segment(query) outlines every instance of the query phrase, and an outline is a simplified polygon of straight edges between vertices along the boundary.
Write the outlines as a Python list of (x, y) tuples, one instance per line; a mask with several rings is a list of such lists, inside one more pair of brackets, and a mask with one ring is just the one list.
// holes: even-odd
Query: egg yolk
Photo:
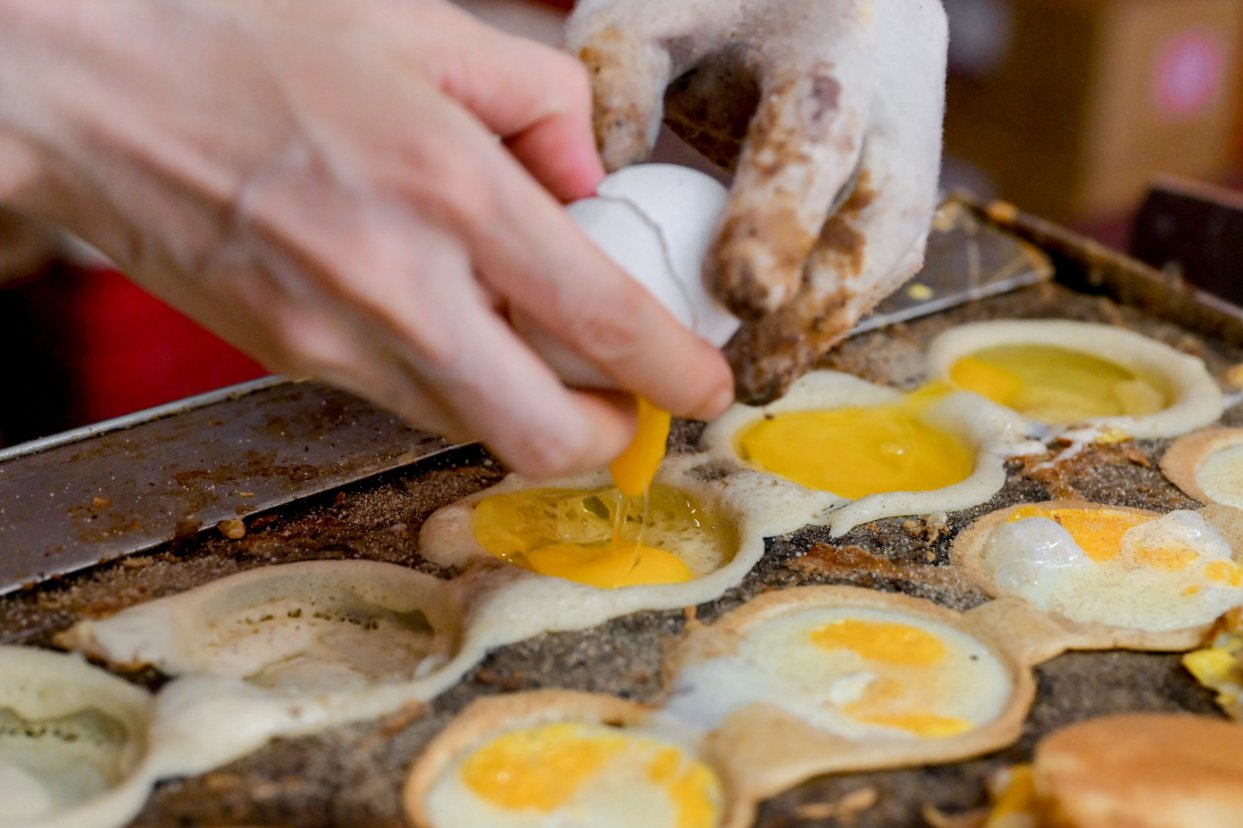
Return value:
[(1052, 424), (1072, 424), (1095, 418), (1119, 416), (1142, 416), (1160, 411), (1168, 405), (1168, 396), (1158, 381), (1137, 374), (1116, 364), (1089, 354), (1054, 346), (1034, 345), (1008, 345), (986, 349), (959, 360), (951, 367), (950, 378), (957, 387), (979, 394), (1040, 421)]
[[(870, 682), (861, 699), (843, 707), (843, 712), (859, 722), (903, 730), (920, 737), (929, 738), (944, 738), (962, 733), (974, 728), (974, 724), (967, 720), (918, 709), (921, 703), (917, 684), (912, 694), (912, 683), (881, 677)], [(908, 666), (933, 666), (921, 663)], [(934, 640), (939, 647), (941, 642)]]
[(929, 491), (960, 483), (974, 472), (976, 451), (956, 437), (924, 424), (920, 415), (932, 401), (944, 395), (944, 389), (918, 391), (897, 404), (784, 413), (762, 419), (743, 430), (736, 441), (740, 457), (757, 469), (783, 477), (811, 489), (827, 491), (853, 500), (872, 494), (900, 491)]
[(1238, 588), (1243, 586), (1243, 567), (1229, 561), (1214, 561), (1205, 567), (1205, 576), (1210, 580), (1225, 584), (1231, 588)]
[(822, 649), (847, 649), (866, 659), (893, 665), (920, 667), (934, 666), (944, 660), (947, 654), (945, 645), (937, 636), (915, 626), (891, 622), (880, 622), (857, 619), (842, 619), (815, 629), (809, 635), (811, 642)]
[(615, 487), (590, 490), (538, 489), (495, 495), (479, 502), (472, 515), (472, 529), (476, 539), (486, 552), (535, 573), (567, 579), (605, 589), (686, 582), (696, 577), (684, 559), (666, 550), (690, 543), (703, 547), (729, 548), (730, 531), (686, 493), (670, 486), (656, 483), (642, 500), (629, 499)]
[(512, 731), (491, 740), (466, 759), (460, 770), (463, 781), (479, 796), (495, 806), (511, 811), (526, 810), (550, 813), (567, 804), (591, 778), (607, 771), (628, 752), (645, 765), (645, 778), (668, 793), (676, 815), (675, 828), (713, 828), (720, 815), (718, 780), (709, 768), (699, 761), (689, 758), (679, 749), (613, 729), (576, 723), (557, 723)]
[(1115, 558), (1120, 552), (1123, 536), (1133, 527), (1154, 520), (1151, 515), (1106, 509), (1051, 509), (1036, 505), (1017, 507), (1008, 518), (1011, 523), (1031, 518), (1043, 518), (1052, 519), (1064, 528), (1088, 557), (1097, 562), (1104, 562)]
[(1039, 819), (1041, 811), (1031, 765), (1015, 765), (1010, 771), (1010, 779), (997, 797), (984, 828), (1003, 828), (1020, 825), (1039, 825), (1044, 823)]
[(565, 804), (586, 780), (600, 772), (606, 763), (625, 747), (625, 740), (619, 735), (588, 734), (582, 724), (560, 723), (537, 728), (518, 730), (492, 740), (462, 763), (461, 775), (468, 786), (487, 801), (507, 810), (529, 809), (550, 812)]
[(656, 407), (641, 396), (638, 400), (638, 422), (635, 436), (624, 452), (611, 463), (609, 469), (614, 483), (627, 497), (638, 498), (647, 492), (664, 456), (671, 423), (671, 416), (669, 412)]
[(855, 706), (847, 707), (846, 712), (860, 722), (903, 730), (918, 736), (928, 738), (944, 738), (960, 734), (973, 729), (974, 725), (969, 721), (954, 717), (948, 717), (925, 713), (868, 713)]

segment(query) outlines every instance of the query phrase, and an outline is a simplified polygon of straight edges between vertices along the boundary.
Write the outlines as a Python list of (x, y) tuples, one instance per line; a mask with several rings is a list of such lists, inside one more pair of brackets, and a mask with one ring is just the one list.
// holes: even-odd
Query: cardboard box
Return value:
[[(1236, 164), (1234, 137), (1243, 59), (1243, 0), (992, 0), (990, 32), (1005, 41), (991, 46), (992, 60), (950, 73), (946, 135), (947, 155), (975, 166), (990, 179), (997, 195), (1059, 222), (1119, 213), (1136, 207), (1149, 179), (1160, 173), (1210, 179), (1229, 173)], [(967, 15), (982, 4), (946, 2), (950, 15)]]

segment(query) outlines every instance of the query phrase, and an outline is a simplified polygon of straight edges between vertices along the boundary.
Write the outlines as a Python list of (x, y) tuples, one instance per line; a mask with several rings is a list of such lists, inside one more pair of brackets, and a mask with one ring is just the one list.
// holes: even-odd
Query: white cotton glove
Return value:
[(580, 0), (567, 28), (567, 42), (592, 74), (595, 133), (607, 168), (615, 169), (647, 157), (664, 114), (670, 126), (710, 159), (736, 170), (731, 199), (704, 270), (709, 286), (745, 323), (725, 350), (734, 368), (739, 399), (759, 403), (776, 397), (865, 313), (919, 269), (936, 201), (944, 102), (947, 26), (940, 0)]
[(732, 399), (728, 367), (717, 350), (694, 336), (602, 254), (571, 221), (561, 203), (591, 195), (604, 173), (591, 135), (589, 85), (582, 64), (564, 53), (496, 31), (440, 0), (0, 0), (0, 202), (58, 221), (103, 250), (136, 280), (279, 371), (327, 380), (371, 398), (417, 424), (457, 439), (482, 439), (514, 469), (539, 477), (601, 467), (623, 450), (635, 426), (631, 396), (568, 389), (509, 326), (509, 311), (518, 310), (617, 385), (685, 416), (712, 416)]

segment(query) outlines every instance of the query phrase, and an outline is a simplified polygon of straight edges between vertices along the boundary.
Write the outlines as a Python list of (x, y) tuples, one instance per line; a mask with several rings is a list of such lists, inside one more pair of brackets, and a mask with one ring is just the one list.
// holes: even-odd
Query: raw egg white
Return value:
[(693, 747), (647, 723), (647, 710), (617, 699), (564, 692), (548, 691), (475, 703), (433, 742), (415, 767), (406, 787), (406, 806), (413, 822), (423, 828), (466, 828), (476, 826), (623, 828), (640, 825), (656, 828), (718, 828), (725, 808), (721, 781), (713, 768), (698, 757)]
[(1178, 511), (1162, 516), (1152, 512), (1080, 502), (1069, 501), (1015, 507), (987, 516), (954, 541), (953, 557), (979, 576), (985, 589), (995, 595), (1015, 595), (1050, 613), (1078, 622), (1156, 634), (1203, 628), (1228, 608), (1243, 604), (1243, 571), (1226, 536), (1200, 512)]
[(782, 399), (764, 408), (736, 405), (706, 430), (703, 440), (706, 451), (717, 460), (786, 479), (807, 490), (826, 493), (825, 509), (836, 507), (827, 521), (834, 535), (882, 517), (933, 513), (970, 507), (986, 501), (1005, 484), (1004, 459), (1009, 456), (1043, 450), (1024, 438), (1025, 421), (1007, 410), (945, 386), (932, 385), (908, 395), (837, 372), (814, 371), (801, 378)]
[(1002, 320), (962, 325), (942, 333), (930, 344), (928, 358), (931, 373), (964, 390), (975, 392), (1058, 432), (1070, 426), (1089, 426), (1090, 436), (1146, 438), (1176, 436), (1214, 421), (1223, 413), (1223, 396), (1201, 360), (1131, 331), (1107, 325), (1060, 320)]

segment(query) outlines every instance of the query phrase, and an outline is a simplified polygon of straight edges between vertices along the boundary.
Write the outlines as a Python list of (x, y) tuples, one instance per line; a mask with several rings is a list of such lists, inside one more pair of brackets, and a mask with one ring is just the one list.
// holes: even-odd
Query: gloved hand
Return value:
[(671, 127), (711, 160), (736, 170), (731, 199), (704, 270), (709, 286), (745, 323), (726, 350), (735, 371), (739, 399), (763, 403), (777, 396), (863, 315), (919, 268), (937, 197), (948, 26), (939, 0), (581, 0), (567, 27), (567, 44), (591, 70), (595, 106), (594, 127), (606, 166), (610, 170), (641, 160), (649, 153), (664, 113)]
[(327, 380), (377, 401), (424, 427), (458, 439), (482, 438), (514, 469), (538, 476), (602, 467), (624, 448), (635, 425), (630, 397), (568, 390), (508, 326), (506, 308), (516, 307), (618, 383), (683, 416), (711, 416), (731, 399), (729, 368), (716, 350), (693, 336), (598, 251), (572, 223), (558, 202), (588, 196), (604, 175), (591, 137), (589, 87), (582, 65), (563, 53), (500, 33), (439, 0), (0, 0), (0, 202), (58, 221), (99, 247), (142, 284), (279, 371)]

